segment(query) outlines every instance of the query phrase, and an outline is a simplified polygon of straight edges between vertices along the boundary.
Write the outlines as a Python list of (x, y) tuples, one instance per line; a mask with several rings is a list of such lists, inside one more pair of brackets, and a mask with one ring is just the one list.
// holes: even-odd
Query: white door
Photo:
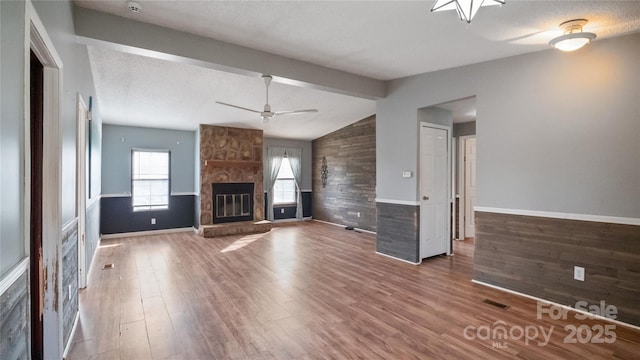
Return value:
[(421, 125), (420, 145), (420, 259), (447, 253), (449, 240), (448, 235), (449, 218), (448, 183), (448, 130), (430, 127)]
[(476, 177), (476, 138), (468, 138), (465, 143), (465, 237), (475, 237), (475, 215), (474, 208), (476, 201), (476, 190), (477, 186)]
[(86, 268), (86, 251), (85, 247), (86, 229), (86, 200), (87, 196), (86, 187), (86, 182), (87, 176), (86, 172), (87, 150), (86, 145), (87, 141), (86, 136), (87, 129), (86, 125), (88, 120), (87, 118), (88, 110), (81, 97), (78, 93), (77, 104), (77, 195), (78, 239), (78, 284), (79, 288), (85, 288), (87, 279)]

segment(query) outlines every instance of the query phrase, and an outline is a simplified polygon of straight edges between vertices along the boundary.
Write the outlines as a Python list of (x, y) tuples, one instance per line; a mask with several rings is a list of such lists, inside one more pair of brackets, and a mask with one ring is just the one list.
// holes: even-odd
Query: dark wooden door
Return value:
[(44, 67), (35, 54), (31, 50), (30, 72), (30, 148), (31, 158), (30, 163), (31, 179), (30, 186), (31, 190), (30, 219), (30, 259), (31, 315), (31, 349), (32, 359), (43, 359), (43, 308), (44, 292), (42, 254), (42, 204), (43, 182), (43, 95)]

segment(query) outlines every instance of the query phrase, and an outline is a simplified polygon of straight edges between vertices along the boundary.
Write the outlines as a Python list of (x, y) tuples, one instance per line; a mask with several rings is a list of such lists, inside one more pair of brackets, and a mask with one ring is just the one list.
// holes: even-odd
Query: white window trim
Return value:
[[(154, 149), (132, 148), (131, 151), (131, 158), (130, 156), (131, 166), (130, 180), (131, 188), (131, 205), (134, 212), (156, 211), (163, 210), (168, 210), (170, 201), (171, 193), (171, 151), (167, 149)], [(168, 157), (168, 165), (167, 186), (167, 200), (166, 204), (152, 205), (140, 205), (136, 206), (134, 203), (135, 196), (133, 183), (137, 180), (134, 179), (133, 164), (133, 157), (135, 152), (146, 152), (167, 153)]]

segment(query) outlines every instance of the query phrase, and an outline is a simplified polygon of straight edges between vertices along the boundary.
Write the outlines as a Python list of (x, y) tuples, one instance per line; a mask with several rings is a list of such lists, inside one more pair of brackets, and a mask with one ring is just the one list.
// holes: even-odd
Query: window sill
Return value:
[(133, 208), (133, 212), (141, 212), (160, 211), (164, 211), (169, 210), (169, 207), (167, 206), (159, 206), (157, 207), (150, 207), (152, 208), (146, 207), (135, 207)]
[(294, 203), (274, 203), (273, 206), (274, 208), (289, 207), (297, 206), (297, 202), (292, 202)]

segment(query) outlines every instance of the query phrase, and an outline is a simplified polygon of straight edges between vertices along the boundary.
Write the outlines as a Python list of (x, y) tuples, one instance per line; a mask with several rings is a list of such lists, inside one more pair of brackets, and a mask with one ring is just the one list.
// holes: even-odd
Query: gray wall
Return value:
[(194, 192), (195, 178), (195, 148), (196, 140), (194, 131), (173, 130), (133, 127), (104, 124), (102, 130), (103, 141), (102, 164), (102, 194), (129, 194), (131, 190), (131, 148), (152, 149), (166, 149), (171, 151), (171, 192)]
[[(267, 148), (270, 146), (281, 147), (302, 148), (302, 182), (301, 191), (309, 191), (312, 187), (312, 142), (303, 140), (295, 140), (272, 138), (264, 138), (264, 146), (263, 157), (265, 173), (266, 177), (268, 173), (267, 168), (268, 164), (267, 153), (268, 153)], [(266, 185), (265, 187), (265, 193), (266, 191)]]
[(377, 194), (378, 198), (417, 201), (416, 178), (409, 179), (412, 186), (397, 187), (403, 170), (416, 170), (418, 159), (416, 109), (470, 96), (477, 95), (478, 177), (478, 206), (616, 216), (640, 218), (640, 125), (637, 96), (640, 92), (640, 33), (611, 39), (599, 40), (575, 53), (569, 54), (551, 50), (420, 75), (389, 82), (388, 97), (377, 101)]
[(0, 1), (0, 27), (1, 50), (0, 59), (0, 153), (1, 167), (0, 178), (0, 276), (6, 274), (21, 258), (25, 256), (23, 238), (23, 200), (24, 188), (21, 180), (24, 175), (24, 130), (23, 126), (24, 112), (24, 53), (23, 49), (24, 37), (24, 18), (25, 6), (24, 2)]

